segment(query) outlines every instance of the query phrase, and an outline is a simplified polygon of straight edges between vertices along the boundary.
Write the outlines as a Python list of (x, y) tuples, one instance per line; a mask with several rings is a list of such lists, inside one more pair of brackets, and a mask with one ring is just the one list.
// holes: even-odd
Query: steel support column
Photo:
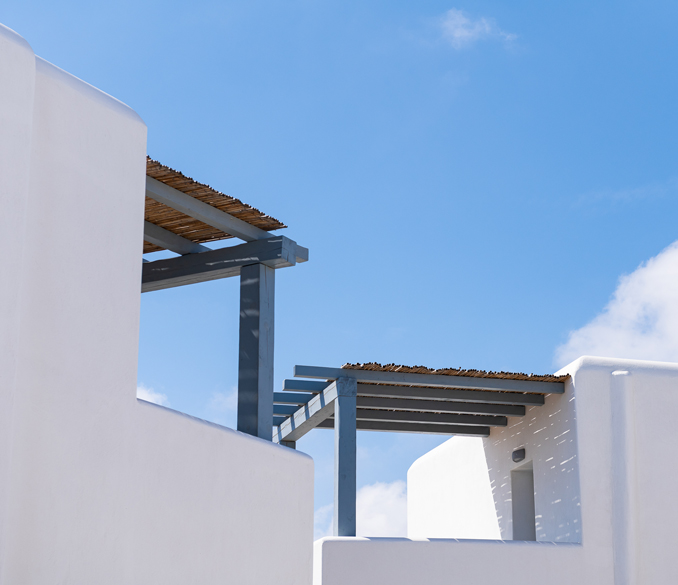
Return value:
[(356, 407), (357, 385), (356, 380), (347, 378), (336, 379), (337, 393), (334, 410), (335, 456), (335, 472), (334, 521), (334, 536), (356, 536)]
[(240, 317), (237, 430), (272, 441), (273, 398), (275, 270), (261, 263), (241, 267), (240, 280)]

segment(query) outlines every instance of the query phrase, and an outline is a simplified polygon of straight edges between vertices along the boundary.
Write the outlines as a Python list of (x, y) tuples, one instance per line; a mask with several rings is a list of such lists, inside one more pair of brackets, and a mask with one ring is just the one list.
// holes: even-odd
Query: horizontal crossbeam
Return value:
[(166, 249), (181, 255), (199, 253), (212, 250), (211, 249), (198, 243), (193, 242), (172, 232), (145, 220), (144, 225), (144, 240), (159, 247)]
[(322, 392), (329, 384), (329, 382), (323, 381), (308, 380), (286, 379), (283, 383), (283, 390), (290, 391), (299, 391), (317, 393)]
[(144, 263), (142, 269), (142, 292), (146, 292), (223, 278), (238, 276), (243, 265), (263, 264), (272, 268), (281, 268), (296, 265), (298, 248), (294, 241), (282, 236), (275, 236), (267, 239), (195, 254), (188, 254), (184, 256)]
[(274, 392), (274, 404), (284, 404), (301, 405), (305, 404), (311, 400), (315, 395), (310, 393), (288, 392)]
[[(489, 437), (490, 433), (490, 427), (486, 426), (480, 426), (478, 427), (470, 426), (439, 424), (411, 423), (373, 421), (357, 421), (357, 430), (366, 431), (392, 432), (415, 433), (469, 436)], [(334, 429), (334, 419), (328, 418), (319, 423), (315, 428)]]
[(146, 196), (224, 232), (248, 242), (270, 238), (270, 233), (235, 217), (192, 196), (171, 187), (151, 177), (146, 178)]
[(541, 394), (564, 393), (564, 382), (552, 382), (461, 376), (374, 371), (297, 365), (294, 369), (294, 376), (302, 378), (317, 378), (331, 380), (342, 377), (354, 379), (360, 383), (387, 384), (409, 386), (423, 386), (487, 391), (499, 391), (528, 392)]
[(525, 416), (525, 406), (509, 404), (494, 404), (432, 400), (426, 400), (362, 396), (358, 395), (357, 402), (357, 407), (392, 410), (418, 411), (443, 412), (505, 416)]
[(365, 396), (416, 399), (483, 403), (490, 404), (533, 405), (543, 405), (545, 401), (543, 394), (525, 394), (517, 392), (502, 392), (478, 390), (462, 390), (451, 388), (414, 387), (368, 384), (358, 383), (358, 396)]
[(507, 426), (507, 418), (502, 416), (477, 415), (450, 413), (416, 412), (377, 410), (357, 408), (356, 420), (363, 421), (380, 421), (401, 422), (424, 423), (449, 424), (479, 426)]
[(278, 404), (274, 403), (273, 408), (273, 414), (281, 416), (289, 416), (294, 414), (298, 410), (299, 406), (296, 404)]

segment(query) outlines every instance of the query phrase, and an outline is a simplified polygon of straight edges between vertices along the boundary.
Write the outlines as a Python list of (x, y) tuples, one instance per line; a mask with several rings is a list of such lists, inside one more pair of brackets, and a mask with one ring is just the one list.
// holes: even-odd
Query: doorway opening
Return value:
[(512, 513), (513, 523), (513, 540), (536, 541), (535, 503), (533, 466), (531, 461), (511, 471)]

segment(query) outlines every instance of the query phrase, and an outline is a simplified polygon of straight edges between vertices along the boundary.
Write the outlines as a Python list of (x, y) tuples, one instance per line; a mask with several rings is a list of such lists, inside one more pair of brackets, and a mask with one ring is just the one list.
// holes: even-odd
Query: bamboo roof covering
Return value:
[(549, 382), (562, 382), (570, 377), (567, 375), (540, 375), (519, 373), (486, 371), (474, 369), (448, 368), (434, 369), (423, 366), (409, 366), (393, 364), (388, 364), (384, 365), (374, 362), (367, 363), (347, 363), (342, 366), (343, 369), (361, 370), (424, 374), (457, 376), (466, 377), (532, 381)]
[[(235, 198), (218, 191), (148, 157), (146, 175), (163, 183), (265, 231), (280, 229), (288, 227), (278, 220)], [(229, 238), (233, 236), (150, 198), (146, 196), (145, 205), (145, 220), (196, 243), (212, 242)], [(144, 240), (143, 254), (164, 249)]]

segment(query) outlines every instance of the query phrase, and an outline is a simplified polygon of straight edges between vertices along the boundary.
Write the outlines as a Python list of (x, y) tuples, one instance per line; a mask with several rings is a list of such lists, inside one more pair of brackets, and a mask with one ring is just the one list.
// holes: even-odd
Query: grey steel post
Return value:
[(268, 440), (272, 440), (273, 404), (274, 330), (275, 270), (262, 264), (254, 264), (242, 267), (240, 275), (240, 311), (237, 430)]
[(334, 411), (335, 457), (334, 536), (356, 536), (356, 407), (357, 383), (355, 379), (339, 378), (336, 380), (337, 392)]

